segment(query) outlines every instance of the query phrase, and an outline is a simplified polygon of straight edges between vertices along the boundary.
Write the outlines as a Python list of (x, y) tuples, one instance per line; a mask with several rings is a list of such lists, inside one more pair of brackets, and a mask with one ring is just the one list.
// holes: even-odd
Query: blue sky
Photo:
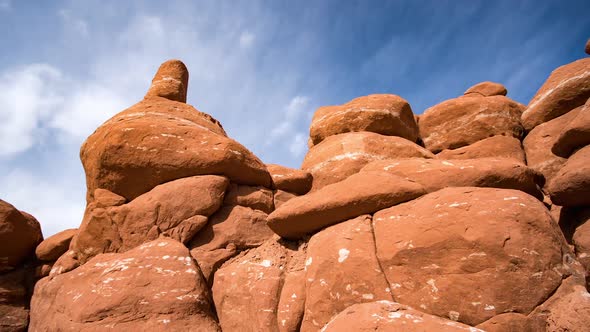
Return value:
[(317, 106), (343, 103), (358, 96), (374, 93), (393, 93), (407, 99), (417, 114), (442, 101), (462, 94), (470, 86), (485, 79), (505, 84), (511, 98), (526, 104), (554, 68), (585, 56), (584, 45), (590, 34), (590, 1), (198, 1), (30, 1), (0, 0), (0, 198), (38, 217), (46, 236), (80, 224), (85, 202), (85, 178), (78, 156), (80, 144), (101, 123), (143, 97), (159, 64), (169, 58), (183, 59), (190, 71), (188, 103), (220, 120), (228, 134), (256, 153), (263, 161), (299, 167), (305, 153), (310, 119)]

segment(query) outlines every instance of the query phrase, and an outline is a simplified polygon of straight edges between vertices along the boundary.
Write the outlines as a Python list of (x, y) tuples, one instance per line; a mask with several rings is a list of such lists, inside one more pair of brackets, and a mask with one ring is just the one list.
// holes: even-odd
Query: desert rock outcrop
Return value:
[(584, 104), (590, 97), (590, 58), (584, 58), (562, 66), (553, 71), (548, 78), (529, 103), (526, 110), (522, 113), (522, 124), (528, 132), (539, 125), (562, 115)]
[(29, 215), (0, 200), (0, 330), (31, 331), (77, 330), (262, 331), (292, 332), (341, 331), (585, 331), (590, 324), (590, 199), (590, 150), (587, 127), (588, 63), (585, 58), (555, 70), (527, 107), (507, 97), (504, 85), (486, 81), (469, 88), (462, 96), (434, 105), (420, 116), (414, 115), (408, 102), (395, 94), (362, 96), (340, 106), (319, 107), (311, 123), (309, 149), (300, 170), (264, 162), (227, 135), (218, 121), (187, 104), (188, 75), (183, 63), (175, 59), (161, 65), (144, 100), (106, 121), (85, 142), (80, 150), (87, 181), (87, 207), (79, 229), (57, 234), (42, 242), (39, 224)]

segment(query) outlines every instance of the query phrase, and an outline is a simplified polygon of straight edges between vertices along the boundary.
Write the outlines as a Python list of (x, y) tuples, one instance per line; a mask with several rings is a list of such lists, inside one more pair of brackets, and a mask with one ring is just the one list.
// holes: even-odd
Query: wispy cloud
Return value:
[(87, 22), (73, 15), (70, 10), (64, 9), (58, 11), (58, 15), (62, 20), (67, 29), (73, 32), (81, 35), (85, 37), (89, 35), (88, 26)]
[(7, 11), (11, 9), (11, 0), (0, 0), (0, 11)]
[(253, 45), (255, 40), (255, 35), (247, 31), (245, 31), (240, 35), (239, 42), (240, 46), (247, 48)]
[[(4, 156), (5, 163), (0, 166), (0, 196), (20, 208), (35, 215), (41, 222), (45, 234), (49, 235), (67, 227), (77, 227), (81, 221), (85, 198), (84, 176), (78, 158), (79, 146), (92, 131), (109, 117), (140, 100), (144, 95), (159, 64), (170, 58), (181, 58), (190, 69), (189, 103), (221, 120), (228, 133), (251, 148), (261, 148), (256, 142), (263, 142), (268, 132), (253, 130), (257, 126), (274, 127), (275, 116), (262, 116), (260, 111), (278, 109), (287, 105), (283, 114), (285, 121), (300, 121), (302, 108), (308, 101), (303, 97), (291, 98), (296, 95), (294, 82), (296, 78), (287, 71), (273, 74), (283, 83), (278, 85), (271, 81), (274, 77), (258, 76), (253, 49), (242, 52), (267, 37), (259, 26), (265, 24), (265, 15), (260, 15), (255, 27), (244, 23), (233, 25), (220, 24), (220, 20), (183, 19), (178, 11), (155, 13), (139, 11), (122, 23), (107, 30), (94, 28), (91, 22), (100, 22), (100, 15), (108, 15), (96, 8), (95, 20), (87, 22), (78, 18), (85, 16), (71, 9), (59, 9), (57, 14), (65, 25), (88, 38), (76, 41), (81, 48), (86, 43), (96, 51), (87, 58), (86, 68), (73, 68), (66, 64), (31, 64), (16, 68), (9, 68), (0, 73), (0, 104), (2, 121), (0, 125), (0, 156)], [(295, 132), (287, 147), (278, 149), (279, 153), (290, 158), (294, 155), (300, 157), (304, 150), (299, 143), (305, 139), (305, 135)], [(234, 17), (237, 13), (227, 12), (222, 21), (241, 22)], [(34, 155), (38, 160), (38, 164), (27, 163)], [(69, 31), (65, 28), (63, 38), (69, 40)], [(248, 113), (253, 115), (244, 121)]]

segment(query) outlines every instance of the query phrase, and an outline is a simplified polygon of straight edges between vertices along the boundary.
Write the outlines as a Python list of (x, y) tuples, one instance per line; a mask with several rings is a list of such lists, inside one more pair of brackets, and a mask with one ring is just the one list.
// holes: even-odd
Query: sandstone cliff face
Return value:
[(417, 118), (406, 100), (396, 95), (369, 95), (338, 106), (320, 107), (310, 127), (310, 148), (300, 170), (264, 163), (243, 146), (229, 138), (218, 121), (186, 104), (188, 72), (183, 63), (174, 59), (161, 65), (144, 100), (106, 121), (83, 144), (80, 155), (87, 175), (87, 208), (79, 229), (66, 230), (43, 241), (37, 220), (0, 200), (0, 331), (99, 331), (106, 330), (209, 331), (585, 331), (590, 325), (590, 295), (587, 290), (590, 273), (590, 133), (588, 122), (589, 62), (584, 58), (555, 70), (527, 107), (509, 99), (505, 86), (491, 81), (476, 84), (459, 97), (434, 105)]

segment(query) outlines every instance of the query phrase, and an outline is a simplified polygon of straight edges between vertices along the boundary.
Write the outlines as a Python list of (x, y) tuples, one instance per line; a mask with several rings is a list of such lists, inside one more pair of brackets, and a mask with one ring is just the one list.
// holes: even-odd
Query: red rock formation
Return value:
[(276, 233), (285, 238), (297, 238), (317, 231), (324, 227), (364, 214), (373, 212), (420, 196), (425, 193), (424, 188), (419, 184), (388, 173), (383, 171), (375, 171), (356, 174), (340, 182), (325, 187), (315, 192), (302, 196), (294, 198), (285, 203), (268, 217), (268, 226)]
[(414, 332), (429, 331), (452, 332), (459, 331), (482, 332), (482, 330), (449, 320), (423, 313), (408, 306), (390, 301), (384, 300), (353, 305), (344, 310), (331, 320), (322, 330), (322, 332), (355, 331), (361, 332), (380, 331), (401, 331)]
[(35, 252), (37, 259), (44, 261), (53, 261), (57, 260), (60, 256), (67, 252), (71, 241), (74, 236), (78, 233), (78, 229), (67, 229), (56, 234), (46, 239), (37, 246)]
[(501, 135), (514, 137), (520, 139), (523, 135), (524, 131), (520, 123), (520, 119), (523, 108), (520, 104), (502, 95), (495, 95), (487, 97), (474, 93), (466, 96), (445, 101), (426, 110), (420, 117), (420, 134), (426, 148), (435, 153), (439, 152), (445, 149), (456, 149), (476, 142), (494, 135)]
[(100, 254), (72, 272), (61, 274), (52, 278), (45, 278), (37, 283), (31, 306), (31, 331), (82, 330), (99, 330), (103, 329), (130, 330), (219, 331), (211, 303), (209, 290), (198, 267), (189, 254), (189, 250), (179, 242), (169, 239), (160, 239), (144, 244), (122, 254)]
[[(320, 107), (310, 125), (310, 148), (300, 170), (265, 164), (240, 144), (228, 138), (218, 121), (186, 104), (188, 71), (178, 59), (161, 65), (144, 100), (108, 120), (82, 145), (81, 158), (87, 174), (88, 204), (80, 229), (51, 236), (44, 243), (35, 219), (0, 200), (0, 330), (21, 331), (28, 327), (30, 286), (39, 278), (31, 302), (31, 331), (77, 330), (264, 331), (585, 331), (590, 324), (590, 237), (589, 146), (586, 108), (581, 106), (590, 90), (586, 58), (555, 70), (522, 114), (524, 106), (507, 98), (505, 86), (485, 81), (468, 89), (463, 96), (435, 105), (418, 118), (404, 99), (393, 95), (369, 95), (339, 106)], [(530, 131), (520, 146), (525, 132), (521, 120)]]
[(448, 187), (461, 187), (465, 186), (515, 189), (522, 190), (542, 200), (542, 194), (538, 188), (542, 183), (542, 179), (537, 172), (520, 163), (510, 159), (491, 158), (452, 160), (422, 159), (415, 158), (411, 159), (395, 159), (372, 162), (364, 167), (361, 172), (385, 171), (391, 174), (420, 183), (430, 193)]
[(553, 153), (562, 157), (567, 158), (575, 151), (582, 147), (590, 144), (590, 98), (580, 110), (577, 114), (562, 131), (560, 135), (553, 145), (552, 150)]
[(30, 215), (18, 210), (10, 204), (0, 199), (0, 272), (11, 270), (17, 267), (26, 259), (34, 256), (34, 252), (37, 245), (43, 240), (39, 223), (35, 218)]
[(418, 139), (418, 129), (414, 119), (413, 113), (407, 101), (397, 95), (380, 94), (366, 96), (357, 98), (345, 104), (337, 106), (330, 106), (320, 107), (314, 115), (310, 128), (310, 137), (313, 144), (316, 145), (328, 137), (342, 133), (363, 131), (372, 132), (384, 135), (393, 136), (399, 136), (414, 142)]
[(435, 158), (444, 160), (455, 159), (466, 159), (489, 158), (509, 158), (525, 164), (525, 155), (519, 139), (507, 136), (497, 135), (476, 142), (470, 145), (456, 149), (446, 149), (437, 154)]
[(369, 132), (356, 132), (331, 136), (309, 150), (302, 164), (302, 168), (313, 175), (313, 185), (312, 190), (317, 190), (327, 185), (338, 182), (360, 171), (361, 168), (371, 161), (396, 158), (434, 158), (434, 155), (422, 147), (401, 137), (381, 135)]
[(464, 95), (474, 94), (478, 94), (485, 97), (494, 96), (499, 95), (506, 96), (507, 90), (503, 85), (495, 82), (485, 81), (487, 82), (482, 82), (475, 85), (471, 87), (465, 91)]
[(522, 124), (528, 132), (539, 125), (562, 115), (584, 104), (590, 97), (590, 58), (584, 58), (560, 67), (553, 71), (548, 78), (529, 103), (526, 110), (522, 114)]

